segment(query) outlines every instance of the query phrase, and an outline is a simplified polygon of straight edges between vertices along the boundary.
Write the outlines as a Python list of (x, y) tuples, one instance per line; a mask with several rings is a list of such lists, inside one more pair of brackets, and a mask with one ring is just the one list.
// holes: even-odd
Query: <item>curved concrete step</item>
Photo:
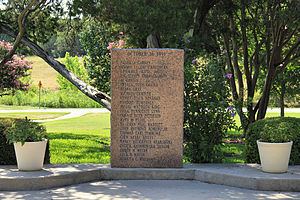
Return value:
[(71, 165), (46, 165), (42, 171), (30, 172), (24, 172), (18, 171), (15, 166), (0, 166), (0, 190), (5, 191), (30, 190), (38, 190), (64, 186), (100, 180), (195, 180), (208, 183), (219, 184), (243, 188), (259, 190), (286, 191), (295, 191), (300, 192), (300, 166), (290, 166), (288, 173), (280, 174), (273, 174), (261, 172), (259, 165), (253, 164), (192, 164), (186, 165), (182, 168), (112, 168), (108, 165), (96, 164), (75, 164)]

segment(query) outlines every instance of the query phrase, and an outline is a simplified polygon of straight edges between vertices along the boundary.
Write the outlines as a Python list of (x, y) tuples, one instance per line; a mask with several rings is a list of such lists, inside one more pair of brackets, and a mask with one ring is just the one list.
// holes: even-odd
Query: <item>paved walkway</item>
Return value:
[(124, 180), (120, 181), (104, 181), (81, 184), (73, 186), (58, 188), (50, 190), (32, 191), (6, 192), (0, 192), (0, 199), (3, 200), (22, 199), (33, 200), (54, 200), (63, 199), (80, 200), (78, 199), (87, 200), (126, 200), (130, 199), (149, 200), (205, 200), (215, 199), (220, 200), (237, 199), (235, 200), (250, 199), (300, 199), (300, 193), (286, 192), (260, 191), (250, 190), (212, 184), (203, 183), (198, 181), (180, 180)]
[(39, 109), (21, 110), (0, 110), (0, 113), (27, 113), (31, 112), (36, 113), (52, 112), (56, 113), (55, 112), (59, 113), (60, 112), (64, 112), (69, 113), (69, 114), (61, 116), (57, 118), (52, 119), (40, 120), (33, 120), (36, 122), (44, 122), (60, 120), (65, 119), (73, 118), (82, 116), (89, 113), (109, 113), (109, 111), (107, 109), (103, 108), (49, 108), (45, 109)]

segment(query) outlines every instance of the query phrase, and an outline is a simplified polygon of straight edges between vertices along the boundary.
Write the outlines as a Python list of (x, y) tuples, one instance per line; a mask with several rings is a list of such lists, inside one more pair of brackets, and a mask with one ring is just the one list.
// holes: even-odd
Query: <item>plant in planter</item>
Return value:
[(293, 142), (293, 139), (295, 139), (295, 130), (298, 130), (294, 126), (298, 125), (288, 118), (272, 118), (270, 119), (261, 120), (258, 125), (254, 125), (249, 128), (249, 132), (259, 132), (259, 139), (256, 141), (257, 143), (262, 169), (263, 171), (273, 173), (283, 173), (287, 171)]
[(46, 131), (45, 127), (29, 120), (26, 118), (24, 119), (20, 119), (15, 121), (10, 128), (7, 129), (6, 133), (6, 137), (9, 143), (14, 144), (15, 154), (16, 152), (17, 163), (19, 170), (30, 171), (37, 170), (41, 170), (43, 166), (44, 157), (47, 143), (46, 135)]

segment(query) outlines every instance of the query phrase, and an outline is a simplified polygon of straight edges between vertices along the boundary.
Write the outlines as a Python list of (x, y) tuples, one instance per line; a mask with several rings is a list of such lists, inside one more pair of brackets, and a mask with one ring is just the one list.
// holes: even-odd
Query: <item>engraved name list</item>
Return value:
[(111, 167), (182, 167), (182, 146), (183, 124), (183, 51), (174, 49), (112, 49), (112, 102), (111, 125)]

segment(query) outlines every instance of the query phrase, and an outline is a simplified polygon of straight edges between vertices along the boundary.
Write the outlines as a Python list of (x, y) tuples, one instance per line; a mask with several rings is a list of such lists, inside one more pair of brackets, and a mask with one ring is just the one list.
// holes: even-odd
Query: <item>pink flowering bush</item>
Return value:
[[(24, 77), (25, 77), (29, 76), (29, 69), (31, 69), (30, 63), (24, 59), (24, 57), (16, 55), (13, 55), (13, 57), (3, 65), (0, 65), (0, 96), (5, 94), (12, 90), (18, 89), (23, 90), (27, 89), (29, 84), (25, 81), (24, 82)], [(8, 42), (4, 41), (0, 41), (0, 60), (2, 60), (7, 53), (9, 51), (14, 47)]]

